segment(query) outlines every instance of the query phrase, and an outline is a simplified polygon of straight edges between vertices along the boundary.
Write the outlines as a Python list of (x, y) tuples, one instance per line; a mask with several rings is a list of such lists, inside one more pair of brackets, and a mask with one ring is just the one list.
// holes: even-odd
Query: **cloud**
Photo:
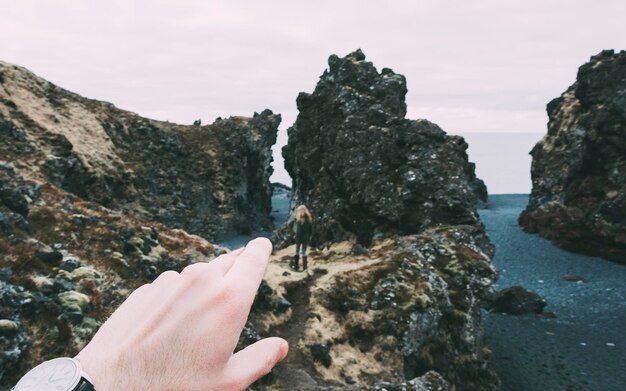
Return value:
[[(407, 100), (410, 116), (429, 118), (450, 132), (485, 131), (545, 131), (545, 105), (574, 81), (577, 67), (604, 48), (624, 49), (623, 18), (626, 8), (624, 0), (587, 1), (570, 0), (506, 2), (496, 0), (470, 1), (433, 0), (341, 1), (212, 1), (116, 0), (107, 2), (62, 0), (22, 0), (3, 3), (0, 19), (0, 58), (26, 67), (61, 86), (92, 98), (105, 100), (148, 117), (186, 123), (201, 117), (206, 124), (218, 116), (249, 115), (266, 107), (283, 114), (283, 131), (295, 121), (297, 92), (313, 90), (330, 54), (344, 55), (360, 47), (379, 69), (389, 67), (407, 77), (409, 90)], [(276, 175), (282, 175), (279, 159)]]

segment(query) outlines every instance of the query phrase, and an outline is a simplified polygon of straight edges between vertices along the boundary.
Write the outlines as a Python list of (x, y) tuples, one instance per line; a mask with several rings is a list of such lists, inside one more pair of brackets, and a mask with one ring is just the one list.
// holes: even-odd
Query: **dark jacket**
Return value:
[(306, 246), (310, 242), (312, 234), (312, 222), (308, 218), (304, 218), (301, 222), (294, 222), (295, 239), (296, 243), (302, 244)]

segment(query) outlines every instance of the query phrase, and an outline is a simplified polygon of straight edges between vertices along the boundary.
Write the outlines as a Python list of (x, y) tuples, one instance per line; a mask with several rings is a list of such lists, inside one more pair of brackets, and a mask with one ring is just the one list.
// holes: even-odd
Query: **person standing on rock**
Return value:
[(312, 235), (312, 216), (307, 207), (303, 205), (301, 205), (296, 208), (296, 217), (294, 226), (296, 247), (295, 248), (295, 255), (291, 265), (297, 272), (299, 269), (299, 263), (300, 253), (302, 256), (303, 266), (303, 270), (307, 271), (307, 255), (306, 251)]

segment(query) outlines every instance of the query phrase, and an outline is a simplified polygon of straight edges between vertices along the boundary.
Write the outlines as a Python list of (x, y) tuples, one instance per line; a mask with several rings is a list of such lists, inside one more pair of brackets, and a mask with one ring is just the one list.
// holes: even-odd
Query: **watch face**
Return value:
[(76, 386), (80, 379), (80, 369), (75, 361), (69, 358), (57, 358), (43, 363), (29, 371), (16, 385), (15, 391), (70, 391)]

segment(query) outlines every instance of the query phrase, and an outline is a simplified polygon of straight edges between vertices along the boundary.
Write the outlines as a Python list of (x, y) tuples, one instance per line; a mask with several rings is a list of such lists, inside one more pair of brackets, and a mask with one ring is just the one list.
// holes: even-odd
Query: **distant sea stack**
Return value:
[(276, 141), (277, 128), (281, 120), (280, 116), (266, 110), (250, 118), (236, 117), (218, 120), (207, 126), (186, 126), (143, 118), (133, 113), (118, 109), (110, 103), (87, 99), (58, 87), (23, 68), (0, 62), (0, 159), (14, 163), (20, 173), (36, 180), (53, 184), (86, 200), (93, 201), (110, 208), (128, 211), (136, 215), (212, 239), (271, 227), (271, 147)]
[(462, 137), (448, 135), (436, 125), (424, 119), (412, 120), (406, 119), (405, 97), (407, 90), (405, 77), (385, 68), (379, 73), (371, 62), (366, 61), (363, 53), (358, 50), (343, 58), (333, 55), (328, 60), (329, 68), (322, 75), (313, 93), (300, 93), (297, 99), (299, 114), (295, 123), (288, 131), (289, 140), (283, 151), (285, 166), (293, 180), (293, 203), (303, 203), (309, 206), (317, 218), (315, 241), (320, 242), (343, 239), (354, 233), (361, 243), (367, 243), (379, 232), (415, 233), (431, 226), (454, 223), (473, 224), (479, 220), (474, 206), (478, 200), (486, 201), (487, 191), (483, 182), (475, 177), (474, 163), (469, 163), (466, 151), (467, 145)]
[(606, 50), (595, 56), (579, 69), (576, 82), (559, 97), (550, 102), (547, 107), (549, 118), (548, 133), (532, 150), (532, 177), (533, 187), (528, 206), (519, 219), (520, 225), (529, 232), (538, 234), (569, 250), (600, 257), (626, 264), (626, 50), (616, 53), (612, 50)]

